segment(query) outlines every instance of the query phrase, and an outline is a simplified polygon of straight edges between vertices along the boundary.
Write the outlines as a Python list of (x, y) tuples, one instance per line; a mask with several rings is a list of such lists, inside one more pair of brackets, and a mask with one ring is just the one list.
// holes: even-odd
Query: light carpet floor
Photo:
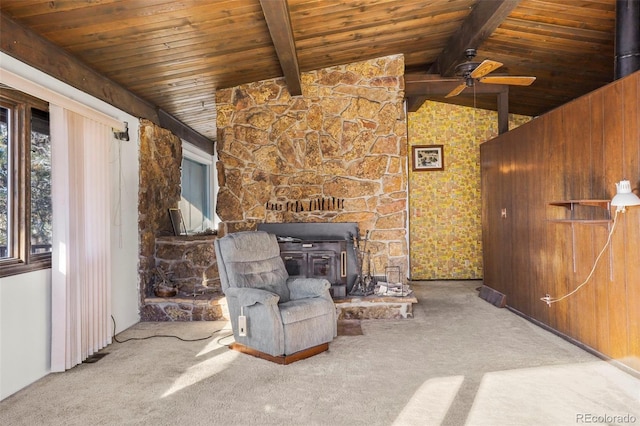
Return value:
[(285, 367), (226, 349), (231, 340), (227, 322), (169, 323), (141, 323), (118, 335), (119, 339), (171, 333), (189, 339), (207, 336), (217, 330), (212, 339), (186, 343), (172, 338), (156, 338), (112, 344), (103, 351), (109, 354), (96, 363), (79, 365), (67, 372), (52, 374), (0, 402), (0, 425), (437, 425), (571, 425), (591, 423), (640, 424), (640, 380), (504, 309), (497, 308), (477, 297), (478, 280), (413, 283), (419, 302), (414, 308), (414, 319), (361, 321), (362, 335), (337, 336), (327, 352)]

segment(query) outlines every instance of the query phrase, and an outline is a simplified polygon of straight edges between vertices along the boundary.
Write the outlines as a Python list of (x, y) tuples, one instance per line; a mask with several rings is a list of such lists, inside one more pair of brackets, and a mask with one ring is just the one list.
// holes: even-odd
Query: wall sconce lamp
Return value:
[(640, 198), (632, 192), (631, 187), (630, 181), (626, 180), (623, 180), (616, 184), (617, 192), (611, 202), (611, 206), (616, 206), (617, 208), (616, 212), (625, 212), (627, 206), (635, 206), (640, 205)]
[(125, 127), (124, 131), (115, 131), (113, 132), (115, 140), (116, 139), (122, 141), (129, 141), (130, 139), (128, 129), (128, 122), (124, 122)]
[(617, 207), (613, 221), (613, 224), (608, 235), (607, 241), (597, 257), (594, 263), (592, 270), (584, 281), (572, 291), (561, 297), (553, 297), (548, 294), (541, 298), (539, 298), (549, 306), (553, 303), (558, 302), (574, 294), (590, 280), (594, 273), (600, 259), (611, 242), (612, 235), (616, 227), (618, 214), (626, 212), (626, 207), (640, 205), (640, 198), (632, 192), (630, 181), (626, 180), (623, 180), (616, 184), (616, 188), (617, 192), (611, 201), (609, 205)]

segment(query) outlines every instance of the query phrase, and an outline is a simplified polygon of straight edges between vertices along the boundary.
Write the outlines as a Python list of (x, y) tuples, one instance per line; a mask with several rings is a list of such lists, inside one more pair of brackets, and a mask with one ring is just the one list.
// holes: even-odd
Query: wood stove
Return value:
[(292, 240), (288, 238), (279, 242), (281, 255), (288, 273), (292, 277), (310, 277), (327, 279), (332, 285), (330, 290), (332, 297), (345, 297), (347, 284), (347, 261), (346, 240)]
[(355, 251), (353, 245), (353, 237), (358, 235), (359, 230), (356, 223), (270, 223), (258, 225), (258, 229), (277, 235), (279, 241), (281, 254), (288, 272), (290, 276), (326, 278), (332, 285), (330, 291), (334, 298), (346, 297), (350, 290), (357, 276), (357, 267), (355, 261)]

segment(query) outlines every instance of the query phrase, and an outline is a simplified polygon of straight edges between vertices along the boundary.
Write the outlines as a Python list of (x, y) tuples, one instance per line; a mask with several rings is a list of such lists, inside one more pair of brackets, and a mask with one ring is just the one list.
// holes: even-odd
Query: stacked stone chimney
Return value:
[(217, 91), (218, 167), (220, 189), (217, 201), (217, 213), (223, 222), (222, 233), (256, 229), (257, 223), (320, 222), (357, 222), (361, 233), (370, 232), (369, 248), (374, 272), (384, 274), (385, 266), (399, 266), (404, 277), (408, 267), (408, 250), (406, 240), (407, 212), (407, 126), (404, 108), (404, 57), (397, 55), (302, 74), (302, 96), (292, 97), (287, 90), (284, 79), (273, 79)]

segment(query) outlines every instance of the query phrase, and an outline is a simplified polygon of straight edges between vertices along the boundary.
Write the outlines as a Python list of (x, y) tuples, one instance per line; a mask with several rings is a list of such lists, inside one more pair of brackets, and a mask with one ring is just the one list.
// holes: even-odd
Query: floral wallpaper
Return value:
[[(480, 155), (479, 144), (497, 136), (497, 112), (426, 101), (418, 111), (408, 114), (408, 134), (410, 163), (412, 147), (416, 145), (443, 145), (444, 171), (413, 171), (409, 163), (409, 206), (410, 278), (416, 280), (443, 279), (482, 279), (482, 260), (480, 169)], [(514, 128), (529, 121), (530, 117), (509, 115), (509, 129)]]

